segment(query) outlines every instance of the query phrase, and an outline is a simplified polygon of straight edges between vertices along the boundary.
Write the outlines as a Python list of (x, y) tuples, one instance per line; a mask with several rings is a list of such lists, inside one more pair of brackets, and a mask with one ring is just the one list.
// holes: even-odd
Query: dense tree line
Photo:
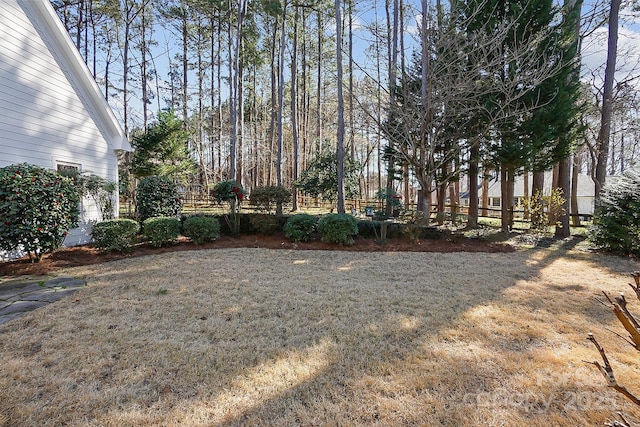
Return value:
[[(534, 173), (533, 190), (541, 187), (536, 175), (555, 166), (560, 171), (557, 185), (571, 192), (571, 174), (583, 169), (594, 173), (605, 164), (609, 173), (624, 170), (636, 160), (639, 134), (637, 91), (632, 73), (605, 93), (605, 79), (580, 84), (580, 49), (583, 38), (611, 21), (619, 0), (591, 9), (577, 0), (555, 1), (458, 0), (443, 6), (440, 1), (372, 0), (368, 2), (307, 0), (298, 3), (287, 0), (174, 0), (157, 3), (149, 0), (51, 0), (54, 7), (107, 98), (121, 116), (124, 128), (134, 143), (147, 144), (169, 123), (182, 125), (184, 146), (191, 163), (181, 174), (184, 184), (205, 192), (222, 180), (235, 180), (247, 188), (277, 184), (292, 189), (305, 169), (329, 150), (337, 151), (337, 163), (360, 164), (359, 196), (370, 199), (379, 189), (394, 188), (425, 211), (435, 203), (441, 211), (447, 197), (453, 204), (459, 197), (461, 180), (470, 193), (470, 222), (477, 220), (480, 182), (498, 172), (503, 180), (503, 201), (512, 201), (514, 176)], [(603, 122), (610, 122), (611, 130), (600, 130)], [(137, 165), (135, 156), (124, 165)], [(339, 201), (345, 192), (338, 185)]]

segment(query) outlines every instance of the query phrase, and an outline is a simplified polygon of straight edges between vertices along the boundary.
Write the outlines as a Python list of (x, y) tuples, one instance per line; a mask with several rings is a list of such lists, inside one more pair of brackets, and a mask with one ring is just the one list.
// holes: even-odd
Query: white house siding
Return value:
[[(594, 208), (594, 184), (591, 178), (584, 174), (578, 174), (578, 189), (577, 193), (578, 209), (578, 214), (593, 214)], [(500, 181), (491, 181), (488, 194), (490, 207), (497, 208), (501, 207), (501, 192)], [(514, 198), (520, 198), (524, 196), (524, 177), (518, 176), (514, 183)], [(547, 195), (551, 192), (552, 180), (552, 172), (545, 172), (543, 194)], [(532, 176), (528, 175), (530, 191), (532, 182)], [(496, 200), (496, 205), (492, 204), (493, 200)]]
[[(59, 164), (77, 165), (81, 171), (93, 173), (108, 180), (118, 182), (117, 158), (113, 148), (123, 148), (113, 143), (113, 123), (108, 130), (96, 110), (95, 94), (86, 91), (87, 81), (78, 82), (87, 75), (78, 75), (76, 64), (69, 65), (69, 46), (60, 46), (59, 35), (51, 36), (52, 27), (55, 31), (60, 22), (45, 22), (51, 17), (46, 14), (38, 16), (33, 10), (48, 12), (48, 8), (29, 0), (1, 0), (0, 5), (0, 104), (0, 167), (18, 163), (29, 163), (55, 170)], [(71, 232), (65, 241), (66, 245), (86, 243), (89, 237), (90, 224), (99, 219), (99, 214), (92, 200), (86, 198), (82, 203), (81, 227)]]

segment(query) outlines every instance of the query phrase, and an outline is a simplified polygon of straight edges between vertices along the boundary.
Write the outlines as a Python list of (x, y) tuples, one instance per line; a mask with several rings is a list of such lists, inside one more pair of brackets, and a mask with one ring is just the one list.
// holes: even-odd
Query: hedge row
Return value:
[(138, 240), (138, 233), (142, 229), (142, 236), (154, 246), (159, 247), (177, 242), (180, 234), (190, 238), (194, 242), (198, 244), (217, 239), (220, 235), (220, 224), (217, 218), (211, 217), (195, 217), (187, 218), (182, 222), (179, 218), (169, 217), (152, 217), (144, 220), (141, 228), (138, 222), (130, 219), (117, 219), (104, 221), (94, 225), (92, 231), (92, 237), (97, 248), (104, 251), (128, 252)]
[(128, 252), (133, 245), (142, 240), (148, 241), (154, 246), (158, 247), (175, 243), (181, 234), (197, 244), (214, 241), (222, 234), (228, 235), (271, 234), (284, 231), (286, 237), (295, 242), (312, 240), (317, 233), (324, 242), (346, 245), (353, 244), (355, 236), (380, 239), (413, 236), (423, 239), (437, 239), (442, 236), (442, 232), (433, 227), (418, 227), (405, 224), (387, 223), (383, 231), (383, 222), (364, 220), (356, 220), (353, 216), (345, 214), (330, 214), (319, 217), (307, 214), (299, 214), (288, 216), (278, 216), (266, 214), (242, 214), (217, 216), (196, 214), (192, 216), (184, 216), (180, 219), (173, 217), (155, 217), (144, 220), (142, 224), (130, 219), (107, 220), (94, 225), (92, 235), (96, 248), (106, 251)]

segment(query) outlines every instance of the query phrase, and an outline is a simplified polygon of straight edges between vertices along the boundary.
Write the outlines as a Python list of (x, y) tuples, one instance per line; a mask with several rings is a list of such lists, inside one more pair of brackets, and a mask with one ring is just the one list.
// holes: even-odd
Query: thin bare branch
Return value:
[(592, 333), (588, 333), (588, 338), (594, 345), (600, 354), (603, 361), (603, 366), (597, 361), (590, 362), (584, 361), (587, 363), (596, 366), (605, 379), (608, 386), (616, 390), (630, 400), (636, 405), (640, 406), (640, 399), (633, 394), (625, 387), (618, 384), (616, 380), (611, 366), (604, 350), (596, 340)]

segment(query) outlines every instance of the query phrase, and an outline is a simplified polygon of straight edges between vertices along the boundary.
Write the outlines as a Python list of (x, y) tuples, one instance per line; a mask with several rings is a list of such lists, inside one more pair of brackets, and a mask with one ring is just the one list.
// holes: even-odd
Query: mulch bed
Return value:
[(31, 275), (46, 275), (59, 269), (101, 263), (115, 260), (170, 252), (209, 249), (242, 248), (292, 249), (297, 250), (331, 250), (369, 252), (440, 252), (444, 253), (455, 252), (480, 252), (499, 253), (512, 252), (516, 249), (509, 244), (489, 242), (481, 239), (457, 236), (435, 240), (423, 240), (413, 243), (406, 239), (388, 239), (384, 245), (371, 238), (357, 238), (353, 246), (345, 246), (325, 243), (317, 239), (310, 242), (293, 243), (281, 234), (272, 235), (244, 235), (237, 238), (222, 236), (215, 242), (197, 245), (182, 237), (177, 244), (157, 249), (147, 243), (138, 244), (127, 254), (101, 252), (90, 245), (80, 246), (60, 249), (49, 255), (45, 255), (39, 263), (31, 263), (28, 258), (7, 262), (0, 262), (0, 276)]

